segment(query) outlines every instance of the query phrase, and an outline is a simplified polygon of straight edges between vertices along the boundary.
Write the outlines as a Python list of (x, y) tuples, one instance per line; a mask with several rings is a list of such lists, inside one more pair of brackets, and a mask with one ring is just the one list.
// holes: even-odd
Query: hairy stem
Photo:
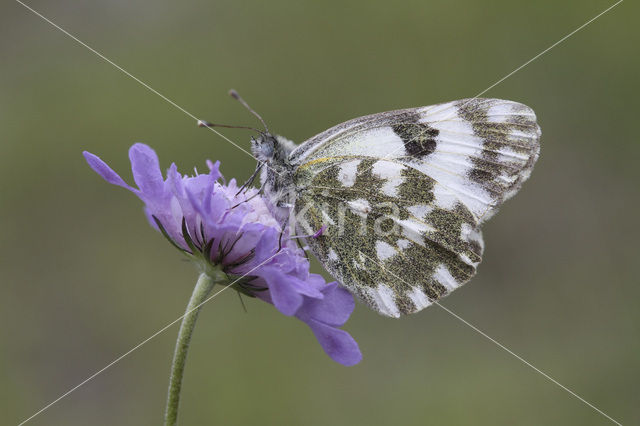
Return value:
[(170, 378), (166, 409), (165, 414), (165, 426), (173, 426), (177, 425), (178, 408), (179, 404), (181, 388), (188, 348), (200, 309), (200, 305), (206, 300), (216, 282), (214, 278), (205, 273), (201, 273), (196, 284), (182, 321), (176, 343)]

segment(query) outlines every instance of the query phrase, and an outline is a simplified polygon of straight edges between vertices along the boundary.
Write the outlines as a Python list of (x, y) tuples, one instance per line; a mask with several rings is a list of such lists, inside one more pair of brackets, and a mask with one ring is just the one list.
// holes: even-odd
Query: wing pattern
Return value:
[(443, 203), (444, 198), (456, 198), (434, 180), (414, 169), (398, 162), (351, 156), (351, 157), (319, 161), (307, 168), (310, 178), (307, 187), (302, 189), (296, 203), (296, 211), (300, 232), (312, 233), (324, 225), (328, 226), (321, 236), (307, 241), (315, 254), (331, 274), (369, 306), (381, 313), (392, 317), (419, 311), (472, 278), (481, 259), (483, 244), (474, 216), (458, 201)]
[(536, 116), (530, 108), (520, 103), (496, 99), (465, 99), (438, 105), (386, 112), (358, 118), (338, 125), (312, 138), (293, 151), (290, 158), (293, 165), (298, 167), (321, 158), (330, 158), (346, 154), (363, 155), (374, 158), (395, 159), (416, 169), (445, 185), (473, 213), (480, 223), (492, 216), (502, 202), (514, 195), (529, 176), (539, 153), (540, 129), (536, 122)]
[(468, 99), (432, 106), (381, 113), (345, 122), (310, 139), (290, 153), (290, 161), (294, 169), (294, 185), (299, 192), (295, 202), (295, 210), (302, 233), (312, 233), (324, 225), (328, 227), (320, 238), (308, 239), (309, 246), (331, 274), (372, 308), (385, 315), (394, 316), (419, 311), (472, 278), (481, 259), (483, 244), (479, 226), (497, 211), (499, 205), (515, 194), (528, 177), (539, 154), (540, 131), (534, 112), (523, 104), (495, 99)]

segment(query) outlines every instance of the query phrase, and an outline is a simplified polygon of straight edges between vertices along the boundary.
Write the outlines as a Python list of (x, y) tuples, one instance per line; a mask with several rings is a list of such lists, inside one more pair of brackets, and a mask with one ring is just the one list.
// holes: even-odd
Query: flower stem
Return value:
[(177, 423), (178, 410), (182, 380), (184, 371), (188, 348), (200, 309), (199, 305), (204, 302), (216, 283), (216, 279), (205, 273), (201, 273), (196, 284), (182, 321), (176, 343), (170, 378), (164, 426), (175, 426)]

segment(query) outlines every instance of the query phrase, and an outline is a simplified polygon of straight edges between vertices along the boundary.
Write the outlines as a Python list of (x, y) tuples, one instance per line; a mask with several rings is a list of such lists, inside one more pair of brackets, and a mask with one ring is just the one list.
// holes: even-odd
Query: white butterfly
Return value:
[(284, 222), (295, 213), (297, 233), (306, 234), (322, 229), (321, 235), (306, 240), (312, 251), (328, 271), (343, 285), (373, 309), (384, 315), (395, 317), (421, 310), (465, 283), (473, 276), (480, 261), (484, 246), (480, 226), (497, 211), (498, 206), (516, 193), (530, 174), (539, 154), (540, 129), (533, 111), (520, 103), (495, 99), (467, 99), (431, 106), (385, 112), (358, 118), (340, 124), (306, 141), (298, 146), (282, 137), (272, 135), (267, 129), (258, 139), (252, 139), (252, 151), (258, 162), (256, 172), (261, 169), (262, 190), (271, 201), (271, 213)]

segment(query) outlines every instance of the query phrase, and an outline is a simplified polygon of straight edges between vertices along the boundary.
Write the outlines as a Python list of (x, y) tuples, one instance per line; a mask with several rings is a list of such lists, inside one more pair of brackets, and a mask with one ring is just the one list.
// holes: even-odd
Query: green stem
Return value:
[(174, 356), (171, 371), (165, 416), (165, 426), (175, 426), (177, 423), (178, 410), (182, 380), (184, 371), (186, 358), (189, 345), (198, 314), (200, 310), (200, 306), (205, 300), (218, 280), (205, 273), (201, 273), (196, 284), (181, 324), (175, 348)]

